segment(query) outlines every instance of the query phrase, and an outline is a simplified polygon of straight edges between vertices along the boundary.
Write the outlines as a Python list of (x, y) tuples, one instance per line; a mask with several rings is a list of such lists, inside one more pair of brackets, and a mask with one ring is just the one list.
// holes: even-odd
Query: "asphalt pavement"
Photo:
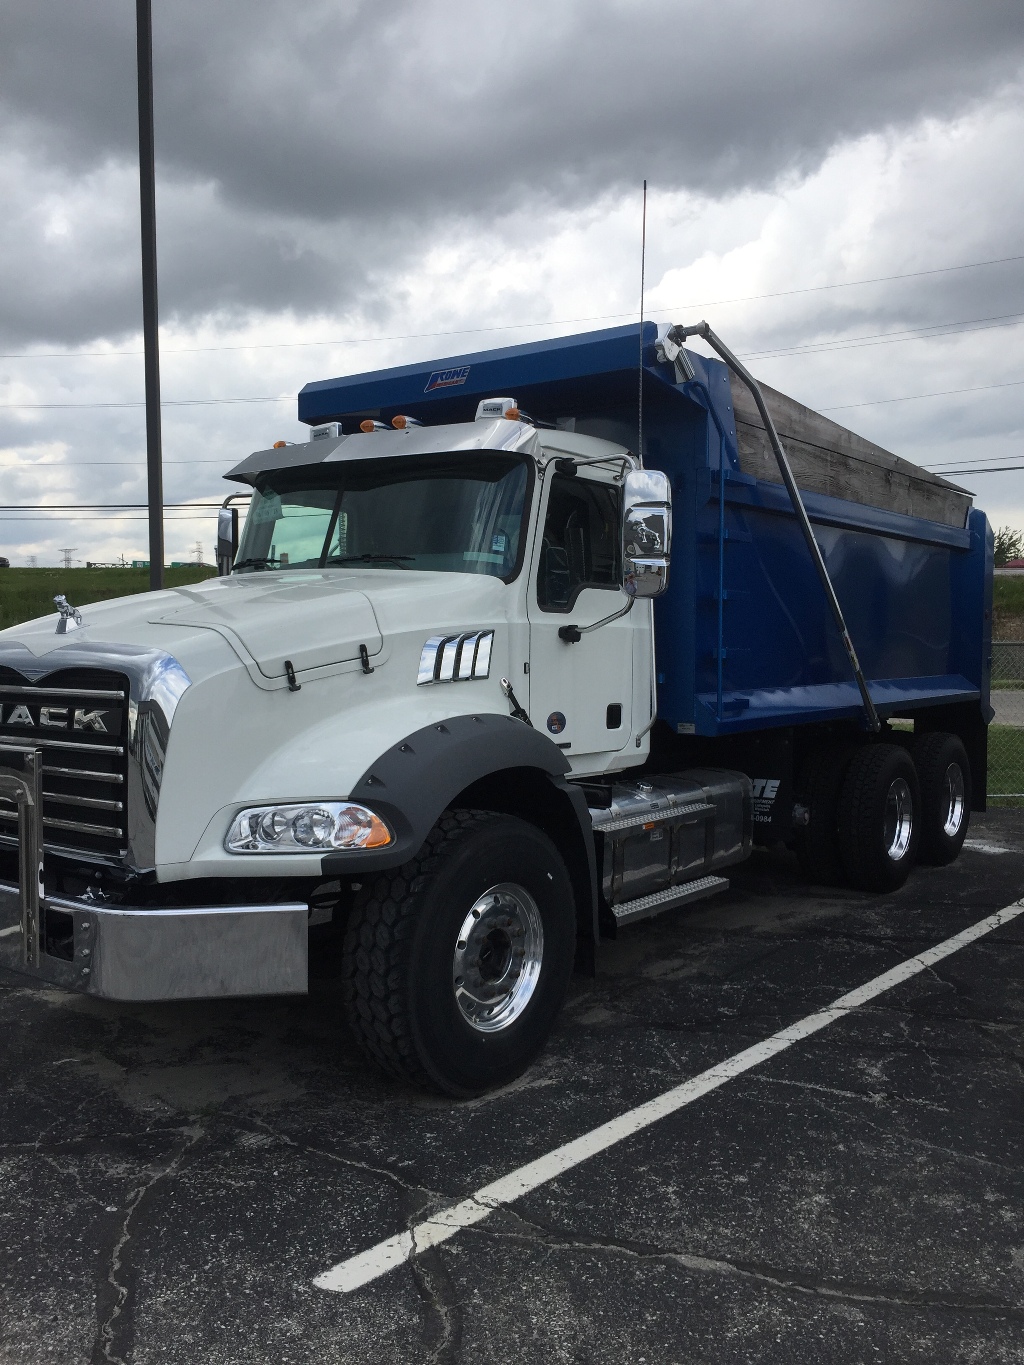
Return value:
[(0, 1361), (7, 1365), (120, 1361), (127, 1365), (331, 1365), (335, 1362), (571, 1362), (583, 1365), (916, 1362), (1024, 1362), (1024, 1109), (1024, 916), (997, 928), (685, 1105), (564, 1171), (348, 1294), (317, 1288), (317, 1276), (808, 1017), (842, 995), (1024, 897), (1024, 811), (995, 811), (974, 821), (967, 850), (951, 869), (918, 869), (902, 892), (884, 898), (803, 886), (787, 853), (757, 854), (721, 897), (631, 928), (601, 950), (597, 981), (577, 978), (552, 1043), (527, 1075), (506, 1090), (466, 1104), (423, 1095), (383, 1080), (361, 1060), (345, 1031), (329, 952), (308, 998), (120, 1007), (37, 987), (0, 972)]

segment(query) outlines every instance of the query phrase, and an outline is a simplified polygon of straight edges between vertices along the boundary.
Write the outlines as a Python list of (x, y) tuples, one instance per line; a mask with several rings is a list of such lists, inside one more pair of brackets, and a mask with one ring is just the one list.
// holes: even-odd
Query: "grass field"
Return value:
[[(0, 629), (55, 612), (53, 597), (62, 592), (76, 608), (90, 603), (149, 591), (149, 569), (109, 568), (63, 570), (55, 568), (0, 568)], [(214, 568), (187, 567), (165, 569), (165, 584), (173, 587), (199, 582), (215, 575)]]

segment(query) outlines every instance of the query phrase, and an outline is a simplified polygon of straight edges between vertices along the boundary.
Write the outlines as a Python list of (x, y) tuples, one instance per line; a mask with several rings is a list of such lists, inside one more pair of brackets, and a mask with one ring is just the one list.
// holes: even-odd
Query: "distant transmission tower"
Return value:
[(194, 549), (195, 561), (196, 565), (201, 567), (203, 564), (203, 549), (202, 542), (197, 540), (195, 543)]
[(37, 556), (34, 554), (29, 556), (28, 555), (27, 566), (31, 568), (37, 568)]
[(69, 569), (73, 566), (71, 557), (78, 547), (60, 547), (59, 552), (63, 557), (63, 569)]

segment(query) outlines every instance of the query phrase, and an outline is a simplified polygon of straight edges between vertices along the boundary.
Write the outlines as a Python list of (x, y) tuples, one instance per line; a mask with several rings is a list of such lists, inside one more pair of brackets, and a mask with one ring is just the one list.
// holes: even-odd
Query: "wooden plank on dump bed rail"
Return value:
[[(763, 383), (759, 387), (784, 445), (799, 488), (806, 492), (818, 493), (962, 528), (973, 501), (968, 492), (892, 453)], [(737, 425), (737, 440), (741, 472), (768, 482), (780, 482), (776, 460), (755, 403), (745, 385), (730, 371), (731, 396)]]

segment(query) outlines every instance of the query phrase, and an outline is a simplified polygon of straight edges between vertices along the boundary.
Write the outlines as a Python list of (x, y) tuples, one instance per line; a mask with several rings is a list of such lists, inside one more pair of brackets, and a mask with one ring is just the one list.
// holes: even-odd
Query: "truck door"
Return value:
[(559, 638), (559, 628), (571, 624), (581, 628), (611, 615), (627, 603), (621, 587), (620, 512), (621, 490), (617, 484), (588, 475), (567, 476), (548, 467), (547, 498), (528, 597), (530, 628), (530, 714), (535, 727), (548, 734), (567, 751), (569, 758), (619, 751), (631, 738), (633, 719), (632, 693), (635, 616), (642, 624), (647, 614), (635, 610), (570, 644)]

